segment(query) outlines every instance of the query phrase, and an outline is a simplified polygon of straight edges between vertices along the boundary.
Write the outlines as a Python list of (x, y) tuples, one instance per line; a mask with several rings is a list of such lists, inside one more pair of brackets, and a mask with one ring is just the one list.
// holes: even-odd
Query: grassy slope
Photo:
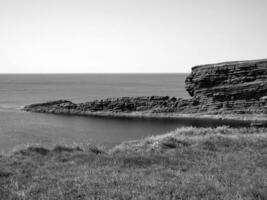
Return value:
[(30, 147), (13, 152), (10, 156), (0, 156), (0, 199), (101, 199), (232, 199), (267, 199), (267, 129), (246, 128), (236, 129), (221, 127), (215, 129), (209, 128), (189, 128), (178, 129), (165, 135), (152, 137), (137, 141), (125, 142), (106, 153), (90, 147), (85, 150), (69, 147), (56, 147), (50, 150), (40, 147)]

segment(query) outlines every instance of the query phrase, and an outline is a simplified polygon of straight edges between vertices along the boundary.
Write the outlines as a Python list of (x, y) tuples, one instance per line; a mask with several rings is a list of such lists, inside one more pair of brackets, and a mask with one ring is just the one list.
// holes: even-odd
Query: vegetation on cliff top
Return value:
[(13, 152), (9, 155), (0, 155), (0, 199), (25, 199), (29, 200), (34, 199), (228, 199), (267, 199), (267, 128), (245, 128), (237, 129), (225, 127), (211, 128), (198, 128), (188, 127), (178, 129), (168, 134), (146, 138), (142, 140), (123, 143), (106, 152), (94, 146), (74, 147), (55, 146), (52, 150), (39, 146), (30, 146)]

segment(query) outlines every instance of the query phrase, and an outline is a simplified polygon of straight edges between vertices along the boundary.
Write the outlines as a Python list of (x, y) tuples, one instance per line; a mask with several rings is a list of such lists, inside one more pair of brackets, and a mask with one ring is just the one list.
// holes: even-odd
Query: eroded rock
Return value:
[(228, 114), (267, 114), (267, 59), (265, 60), (244, 61), (234, 62), (229, 62), (213, 64), (203, 65), (193, 67), (190, 75), (185, 79), (185, 88), (192, 97), (191, 99), (184, 99), (166, 96), (148, 96), (111, 98), (76, 104), (66, 100), (61, 100), (27, 106), (23, 109), (27, 111), (66, 114), (81, 114), (81, 115), (99, 112), (127, 113), (134, 112), (167, 113), (181, 113)]

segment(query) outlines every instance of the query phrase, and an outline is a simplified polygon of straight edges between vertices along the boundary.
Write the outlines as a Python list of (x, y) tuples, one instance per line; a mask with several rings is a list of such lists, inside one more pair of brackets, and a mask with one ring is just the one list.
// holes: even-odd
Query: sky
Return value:
[(192, 66), (202, 64), (226, 61), (257, 59), (267, 58), (267, 0), (262, 0), (0, 0), (0, 73), (185, 73), (190, 72)]

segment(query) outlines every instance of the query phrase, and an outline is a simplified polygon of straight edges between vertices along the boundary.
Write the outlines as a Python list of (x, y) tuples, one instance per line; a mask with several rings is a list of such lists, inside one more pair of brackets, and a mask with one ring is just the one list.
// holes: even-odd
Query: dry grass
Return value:
[(219, 199), (262, 200), (267, 199), (267, 129), (246, 128), (240, 129), (234, 129), (226, 127), (213, 128), (196, 128), (190, 127), (178, 129), (170, 133), (160, 136), (155, 136), (138, 141), (126, 142), (106, 153), (95, 147), (81, 148), (76, 146), (70, 147), (58, 146), (52, 149), (47, 149), (40, 146), (30, 146), (23, 149), (17, 150), (8, 156), (0, 156), (0, 199), (6, 200), (13, 199), (120, 199)]

